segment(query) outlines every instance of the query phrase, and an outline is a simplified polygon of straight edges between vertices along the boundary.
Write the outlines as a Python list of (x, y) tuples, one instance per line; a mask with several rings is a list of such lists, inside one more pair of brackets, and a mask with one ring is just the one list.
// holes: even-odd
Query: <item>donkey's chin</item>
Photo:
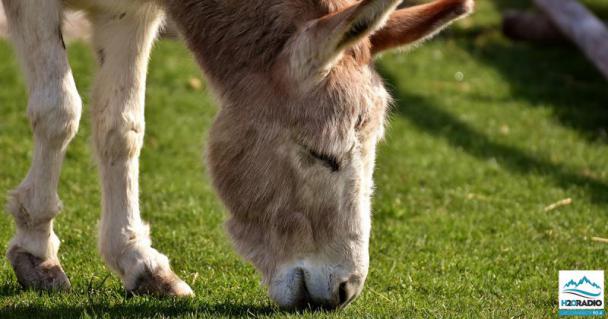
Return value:
[(359, 275), (348, 274), (339, 267), (308, 267), (301, 265), (287, 267), (275, 275), (269, 286), (269, 296), (282, 308), (288, 310), (301, 310), (305, 309), (320, 310), (332, 310), (345, 307), (357, 298), (363, 288), (365, 277)]

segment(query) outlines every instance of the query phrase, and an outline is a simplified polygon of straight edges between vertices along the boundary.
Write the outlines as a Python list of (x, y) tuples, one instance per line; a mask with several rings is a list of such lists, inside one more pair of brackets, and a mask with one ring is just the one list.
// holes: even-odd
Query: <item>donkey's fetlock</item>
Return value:
[(151, 295), (159, 297), (190, 297), (194, 295), (192, 289), (172, 271), (167, 257), (152, 248), (148, 248), (144, 257), (136, 260), (125, 273), (123, 279), (128, 295)]
[(162, 297), (192, 297), (194, 294), (192, 290), (188, 285), (169, 269), (159, 269), (153, 270), (146, 268), (136, 278), (132, 288), (127, 290), (128, 295), (150, 295)]
[(14, 248), (28, 253), (43, 260), (51, 259), (56, 260), (60, 243), (59, 239), (55, 234), (52, 227), (53, 218), (59, 213), (62, 207), (61, 202), (56, 194), (49, 196), (36, 198), (33, 188), (26, 186), (22, 186), (10, 193), (7, 206), (7, 210), (14, 218), (16, 226), (16, 232), (9, 245), (9, 251)]

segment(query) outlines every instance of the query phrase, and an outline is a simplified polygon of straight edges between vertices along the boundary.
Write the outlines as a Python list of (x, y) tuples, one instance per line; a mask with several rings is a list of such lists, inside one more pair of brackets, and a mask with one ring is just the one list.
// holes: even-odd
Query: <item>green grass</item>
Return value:
[[(304, 317), (539, 318), (557, 317), (557, 278), (559, 269), (605, 269), (608, 245), (592, 241), (593, 236), (608, 237), (608, 85), (574, 47), (543, 47), (507, 41), (498, 31), (499, 11), (507, 7), (525, 7), (527, 1), (479, 1), (477, 15), (414, 51), (385, 55), (377, 65), (396, 99), (386, 139), (380, 147), (376, 175), (370, 273), (364, 293), (350, 308), (334, 313), (304, 313)], [(0, 317), (137, 317), (300, 316), (278, 311), (268, 298), (253, 268), (242, 261), (233, 251), (221, 225), (225, 214), (211, 187), (202, 160), (201, 150), (217, 107), (207, 90), (195, 91), (187, 83), (201, 74), (182, 44), (163, 40), (154, 51), (148, 84), (147, 105), (147, 134), (142, 159), (142, 207), (144, 218), (152, 224), (154, 245), (171, 257), (175, 271), (194, 287), (198, 297), (187, 301), (163, 300), (141, 297), (125, 299), (119, 280), (108, 272), (98, 256), (95, 242), (100, 196), (95, 165), (89, 148), (90, 120), (84, 115), (80, 132), (68, 151), (59, 191), (66, 208), (57, 219), (56, 230), (62, 240), (61, 260), (74, 286), (72, 293), (56, 295), (21, 291), (6, 259), (0, 259)], [(17, 185), (27, 171), (32, 145), (25, 109), (26, 93), (14, 55), (7, 42), (0, 42), (0, 189), (2, 193)], [(75, 76), (86, 103), (94, 69), (94, 60), (86, 45), (77, 43), (68, 47)], [(0, 217), (0, 247), (3, 251), (14, 229), (9, 216)], [(565, 198), (572, 198), (573, 204), (545, 213), (544, 207)], [(608, 12), (603, 0), (586, 1), (599, 11)]]

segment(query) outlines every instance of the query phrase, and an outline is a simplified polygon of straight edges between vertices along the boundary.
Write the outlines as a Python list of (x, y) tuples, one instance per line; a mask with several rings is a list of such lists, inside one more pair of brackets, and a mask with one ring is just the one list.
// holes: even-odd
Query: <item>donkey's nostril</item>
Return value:
[(308, 289), (306, 281), (305, 272), (304, 270), (300, 268), (299, 271), (299, 277), (301, 281), (300, 292), (300, 298), (302, 302), (307, 303), (310, 301), (310, 293)]
[(340, 284), (338, 290), (338, 307), (343, 307), (347, 305), (351, 302), (356, 298), (358, 293), (359, 283), (358, 278), (357, 280), (351, 279), (352, 280), (345, 281)]
[(342, 282), (339, 287), (339, 305), (342, 305), (348, 302), (349, 298), (348, 287), (348, 282)]
[(343, 308), (355, 300), (359, 294), (363, 286), (364, 279), (358, 275), (352, 275), (346, 280), (341, 273), (331, 274), (335, 277), (332, 278), (320, 271), (314, 271), (300, 267), (295, 267), (290, 269), (276, 281), (271, 283), (269, 292), (272, 299), (278, 303), (282, 308), (289, 310), (333, 310)]

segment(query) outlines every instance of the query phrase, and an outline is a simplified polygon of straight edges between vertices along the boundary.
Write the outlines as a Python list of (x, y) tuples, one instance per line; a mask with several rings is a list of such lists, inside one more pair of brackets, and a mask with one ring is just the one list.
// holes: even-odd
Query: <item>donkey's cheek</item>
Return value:
[(272, 222), (274, 242), (282, 243), (288, 247), (291, 246), (291, 251), (295, 251), (293, 244), (297, 242), (297, 246), (304, 251), (312, 248), (313, 242), (313, 232), (310, 221), (304, 214), (297, 212), (287, 212), (280, 215)]

